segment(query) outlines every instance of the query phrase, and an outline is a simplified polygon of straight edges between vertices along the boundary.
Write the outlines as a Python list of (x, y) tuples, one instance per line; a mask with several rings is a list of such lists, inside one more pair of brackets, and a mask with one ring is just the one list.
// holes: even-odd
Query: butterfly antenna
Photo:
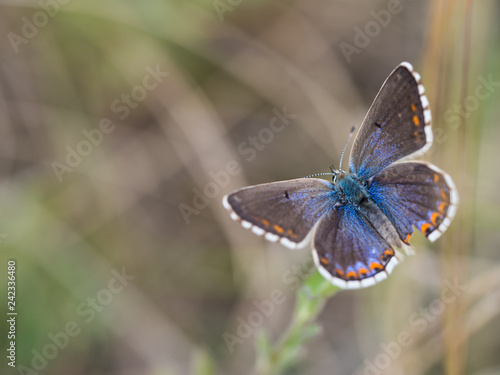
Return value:
[(318, 174), (314, 174), (303, 177), (306, 178), (310, 178), (318, 176), (329, 175), (334, 175), (334, 173), (316, 173)]
[[(340, 161), (339, 170), (341, 170), (343, 157), (346, 149), (348, 145), (349, 144), (355, 130), (355, 127), (353, 126), (350, 131), (348, 138), (344, 147), (342, 151)], [(331, 166), (330, 168), (332, 168)]]
[[(328, 175), (333, 176), (337, 176), (340, 173), (341, 169), (342, 162), (345, 151), (350, 141), (355, 130), (355, 127), (353, 126), (350, 131), (347, 141), (343, 149), (340, 160), (340, 165), (339, 170), (336, 170), (333, 164), (329, 166), (329, 167), (331, 171), (330, 173), (324, 172), (326, 173), (319, 173), (306, 176), (303, 178), (312, 178), (312, 177)], [(334, 177), (334, 182), (335, 180), (336, 177)]]

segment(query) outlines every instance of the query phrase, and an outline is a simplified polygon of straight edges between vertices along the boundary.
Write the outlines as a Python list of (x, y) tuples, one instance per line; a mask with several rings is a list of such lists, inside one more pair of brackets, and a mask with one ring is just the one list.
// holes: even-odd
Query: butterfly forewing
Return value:
[(304, 245), (304, 240), (315, 224), (325, 213), (331, 211), (338, 200), (332, 184), (325, 180), (309, 178), (298, 179), (252, 186), (235, 191), (224, 198), (224, 205), (231, 213), (231, 217), (242, 224), (245, 228), (250, 229), (259, 235), (265, 235), (267, 239), (275, 242), (278, 241), (290, 248), (300, 247)]
[(350, 172), (355, 173), (362, 178), (368, 178), (392, 163), (403, 158), (415, 157), (427, 151), (432, 144), (431, 118), (428, 101), (424, 93), (424, 89), (420, 81), (420, 77), (408, 63), (402, 63), (392, 72), (383, 85), (368, 112), (354, 142), (350, 158)]

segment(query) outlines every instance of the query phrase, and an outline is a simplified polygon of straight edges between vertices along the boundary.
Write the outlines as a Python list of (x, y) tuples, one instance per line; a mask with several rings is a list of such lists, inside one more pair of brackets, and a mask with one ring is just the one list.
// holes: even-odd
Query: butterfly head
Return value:
[(340, 202), (345, 204), (348, 203), (352, 204), (356, 206), (366, 199), (369, 195), (367, 188), (363, 182), (353, 173), (348, 173), (344, 171), (337, 171), (338, 173), (334, 175), (333, 182), (335, 186), (335, 189), (338, 193), (340, 198)]
[(335, 184), (343, 178), (348, 175), (352, 175), (349, 172), (339, 168), (340, 169), (337, 169), (332, 165), (329, 166), (331, 173), (330, 173), (332, 176), (332, 182)]

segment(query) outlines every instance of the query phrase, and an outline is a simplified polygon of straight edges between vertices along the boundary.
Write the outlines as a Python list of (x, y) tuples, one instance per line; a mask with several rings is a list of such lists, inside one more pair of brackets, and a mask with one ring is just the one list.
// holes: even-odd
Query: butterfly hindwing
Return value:
[(353, 144), (350, 160), (350, 172), (355, 173), (362, 178), (369, 178), (392, 163), (403, 158), (415, 157), (421, 155), (429, 149), (432, 143), (431, 118), (429, 103), (424, 93), (424, 88), (420, 81), (420, 75), (414, 71), (412, 66), (406, 62), (399, 65), (390, 75), (381, 88), (367, 114)]
[(432, 164), (421, 162), (401, 162), (388, 167), (369, 179), (369, 191), (372, 198), (392, 222), (404, 242), (407, 244), (413, 232), (413, 226), (417, 227), (429, 240), (434, 241), (446, 230), (455, 214), (458, 201), (458, 193), (450, 176)]
[(242, 224), (242, 226), (274, 242), (280, 241), (284, 245), (291, 248), (302, 247), (308, 234), (320, 218), (334, 206), (337, 200), (336, 193), (333, 188), (333, 184), (325, 180), (308, 178), (292, 180), (263, 184), (240, 189), (224, 197), (223, 204), (231, 213), (231, 217)]
[(314, 236), (313, 255), (316, 265), (322, 275), (336, 285), (342, 288), (358, 288), (372, 285), (386, 278), (398, 262), (396, 252), (374, 227), (371, 222), (352, 205), (340, 206), (320, 220)]

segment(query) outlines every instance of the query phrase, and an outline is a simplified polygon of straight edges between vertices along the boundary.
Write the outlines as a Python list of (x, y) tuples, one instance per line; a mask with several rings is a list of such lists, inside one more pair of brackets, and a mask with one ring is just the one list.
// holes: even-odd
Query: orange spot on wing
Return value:
[(415, 104), (411, 103), (411, 108), (412, 112), (416, 112), (417, 110), (417, 106), (416, 108)]
[(336, 276), (341, 277), (345, 276), (344, 275), (344, 272), (341, 270), (337, 268), (338, 269), (335, 269)]
[(430, 223), (425, 223), (421, 225), (420, 229), (423, 234), (426, 234), (426, 231), (432, 227)]
[(388, 260), (392, 256), (394, 255), (394, 250), (392, 249), (386, 249), (380, 257), (380, 260), (384, 262)]
[(269, 226), (270, 224), (270, 222), (268, 220), (264, 219), (261, 220), (261, 221), (264, 225), (265, 226)]
[(325, 258), (321, 258), (320, 261), (322, 264), (327, 265), (329, 264), (329, 261)]
[(446, 199), (447, 201), (447, 197), (446, 194), (444, 190), (440, 190), (441, 195), (445, 201)]
[(421, 136), (416, 130), (413, 134), (413, 135), (416, 139), (416, 141), (415, 139), (416, 143), (420, 143), (422, 139), (421, 140)]
[(358, 277), (357, 273), (353, 271), (349, 271), (346, 276), (349, 279), (354, 279), (358, 278)]
[(373, 261), (370, 265), (370, 269), (373, 270), (382, 270), (383, 268), (383, 267), (380, 263), (374, 262)]
[(433, 180), (436, 184), (439, 180), (439, 176), (438, 174), (434, 174), (433, 179)]
[(417, 115), (414, 115), (412, 119), (413, 122), (415, 126), (419, 126), (420, 124), (420, 123), (419, 119)]
[(441, 215), (439, 212), (435, 212), (431, 214), (431, 223), (434, 225), (432, 226), (436, 226), (436, 222), (437, 218)]
[(284, 229), (280, 226), (279, 225), (275, 225), (274, 224), (273, 229), (280, 234), (283, 234), (284, 233)]
[(407, 234), (406, 238), (403, 240), (405, 243), (409, 244), (409, 242), (411, 238), (411, 234)]
[(293, 238), (297, 239), (298, 237), (299, 236), (295, 233), (294, 233), (292, 229), (289, 229), (287, 232), (288, 235)]
[(367, 275), (368, 274), (368, 270), (365, 268), (360, 268), (358, 272), (358, 274), (362, 277)]
[(441, 213), (444, 213), (444, 211), (446, 204), (447, 203), (444, 202), (440, 203), (438, 208)]

